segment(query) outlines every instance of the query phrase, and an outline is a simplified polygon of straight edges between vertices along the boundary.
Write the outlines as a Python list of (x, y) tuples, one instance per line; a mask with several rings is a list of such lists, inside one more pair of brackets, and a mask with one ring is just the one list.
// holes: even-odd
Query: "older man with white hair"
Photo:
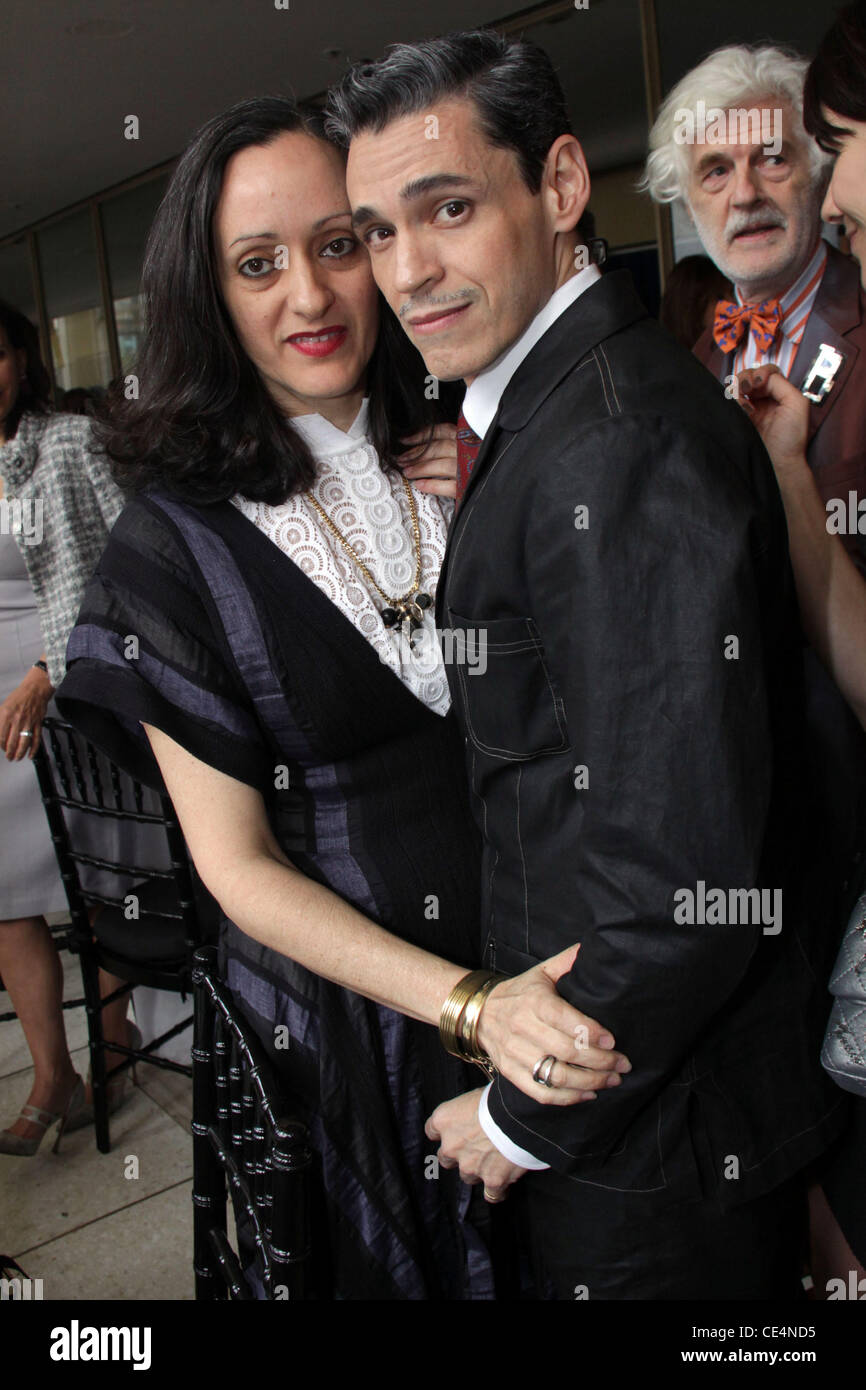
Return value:
[[(710, 257), (735, 287), (735, 299), (717, 303), (714, 324), (698, 341), (693, 350), (734, 396), (736, 373), (772, 362), (810, 399), (808, 461), (828, 510), (857, 518), (843, 539), (859, 566), (866, 571), (866, 518), (859, 530), (859, 508), (848, 499), (866, 497), (866, 301), (856, 263), (821, 237), (821, 209), (829, 177), (829, 157), (804, 130), (803, 85), (808, 63), (779, 48), (730, 46), (718, 49), (679, 81), (664, 101), (651, 132), (643, 186), (658, 203), (682, 201)], [(817, 786), (813, 789), (817, 887), (831, 944), (856, 860), (866, 842), (866, 739), (812, 651), (806, 653), (810, 721)]]
[[(735, 374), (744, 369), (774, 362), (812, 401), (808, 458), (825, 501), (866, 493), (866, 304), (856, 264), (821, 237), (821, 207), (829, 174), (828, 158), (802, 126), (803, 86), (807, 63), (777, 47), (728, 46), (717, 50), (682, 78), (668, 95), (653, 126), (643, 185), (657, 202), (682, 201), (711, 259), (735, 287), (735, 300), (718, 302), (714, 324), (695, 345), (695, 353), (732, 392)], [(855, 529), (845, 540), (860, 565), (866, 571), (866, 537)]]

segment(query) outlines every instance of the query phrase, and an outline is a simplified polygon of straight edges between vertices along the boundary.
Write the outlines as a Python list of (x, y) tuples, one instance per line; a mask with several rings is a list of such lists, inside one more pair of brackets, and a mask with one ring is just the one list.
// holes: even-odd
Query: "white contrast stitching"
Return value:
[(598, 350), (601, 354), (605, 363), (612, 393), (616, 404), (618, 413), (622, 414), (622, 408), (616, 392), (612, 371), (603, 345), (601, 342), (598, 346)]

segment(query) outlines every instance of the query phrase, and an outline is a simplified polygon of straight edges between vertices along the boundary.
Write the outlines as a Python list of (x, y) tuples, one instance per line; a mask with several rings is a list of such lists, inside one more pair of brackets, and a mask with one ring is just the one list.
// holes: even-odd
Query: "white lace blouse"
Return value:
[[(415, 635), (415, 650), (409, 649), (408, 628), (386, 628), (380, 615), (386, 604), (304, 494), (297, 494), (282, 504), (271, 505), (235, 496), (230, 500), (324, 592), (372, 645), (382, 659), (420, 700), (442, 716), (448, 711), (450, 699), (432, 606), (425, 612), (423, 626)], [(345, 433), (318, 414), (293, 417), (290, 424), (303, 434), (320, 466), (312, 494), (388, 595), (401, 597), (411, 586), (416, 569), (411, 515), (400, 473), (382, 471), (376, 450), (367, 437), (368, 402), (366, 398), (349, 431)], [(434, 599), (454, 503), (413, 489), (421, 535), (421, 590)]]

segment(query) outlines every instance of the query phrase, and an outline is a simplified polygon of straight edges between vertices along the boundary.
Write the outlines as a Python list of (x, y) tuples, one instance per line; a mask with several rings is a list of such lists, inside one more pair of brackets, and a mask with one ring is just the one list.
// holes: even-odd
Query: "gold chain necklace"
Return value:
[(420, 527), (415, 500), (408, 480), (401, 475), (411, 516), (415, 557), (415, 571), (412, 585), (405, 595), (398, 597), (388, 595), (380, 586), (372, 573), (311, 492), (306, 495), (330, 531), (334, 535), (383, 599), (387, 606), (380, 612), (384, 625), (389, 628), (399, 624), (410, 623), (410, 646), (412, 642), (411, 634), (421, 627), (425, 610), (432, 606), (431, 596), (425, 592), (419, 591), (421, 576), (421, 554)]

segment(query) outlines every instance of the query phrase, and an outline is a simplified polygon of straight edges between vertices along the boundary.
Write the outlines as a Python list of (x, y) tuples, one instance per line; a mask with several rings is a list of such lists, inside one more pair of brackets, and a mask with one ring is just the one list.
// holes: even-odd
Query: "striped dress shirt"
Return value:
[[(824, 239), (820, 239), (815, 252), (797, 280), (779, 300), (782, 316), (778, 333), (768, 353), (763, 351), (758, 346), (751, 332), (747, 331), (736, 349), (732, 370), (734, 374), (769, 363), (777, 365), (786, 378), (790, 376), (798, 349), (827, 264), (827, 251)], [(737, 288), (736, 298), (739, 305), (745, 302)]]

